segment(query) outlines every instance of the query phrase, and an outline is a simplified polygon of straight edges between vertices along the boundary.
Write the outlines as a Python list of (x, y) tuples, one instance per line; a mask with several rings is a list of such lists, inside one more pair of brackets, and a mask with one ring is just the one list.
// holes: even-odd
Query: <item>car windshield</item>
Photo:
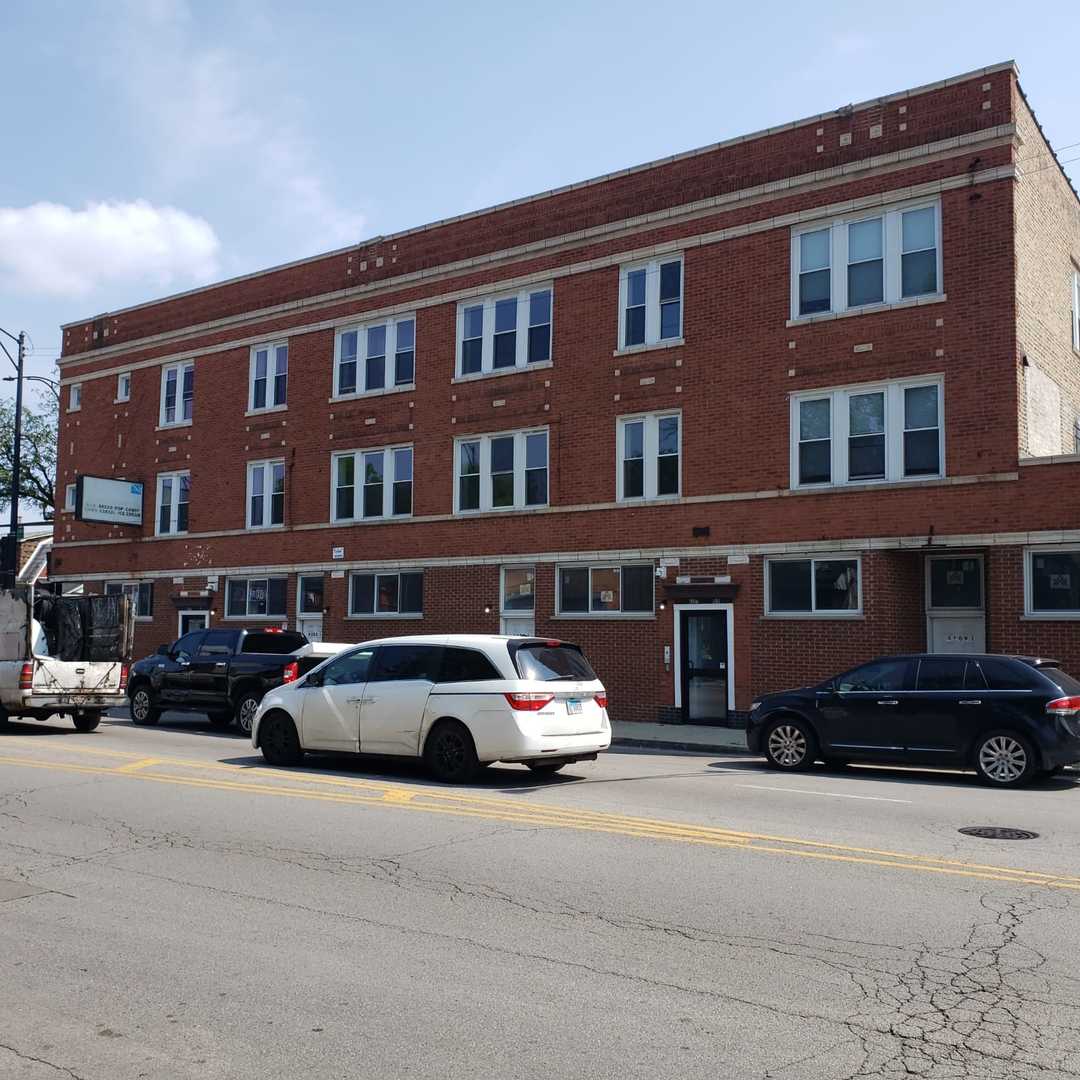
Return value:
[(579, 649), (571, 645), (538, 643), (522, 645), (515, 650), (513, 656), (518, 674), (524, 679), (543, 681), (572, 680), (595, 681), (597, 676)]

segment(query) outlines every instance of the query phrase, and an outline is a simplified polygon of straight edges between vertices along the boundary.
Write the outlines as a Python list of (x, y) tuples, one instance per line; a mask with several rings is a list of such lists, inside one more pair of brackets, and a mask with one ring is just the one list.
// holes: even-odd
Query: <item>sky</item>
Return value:
[(1048, 137), (1080, 188), (1080, 92), (1075, 74), (1080, 8), (1075, 0), (1017, 5), (997, 2), (821, 3), (657, 3), (549, 0), (544, 5), (306, 0), (0, 0), (0, 38), (6, 55), (0, 93), (0, 326), (33, 341), (28, 372), (53, 375), (61, 324), (604, 173), (1010, 59), (1019, 63), (1022, 83)]

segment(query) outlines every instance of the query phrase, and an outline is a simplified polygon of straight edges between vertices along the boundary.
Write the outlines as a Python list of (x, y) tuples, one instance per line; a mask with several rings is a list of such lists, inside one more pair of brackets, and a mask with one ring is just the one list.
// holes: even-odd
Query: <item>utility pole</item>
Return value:
[[(21, 487), (21, 451), (23, 378), (26, 334), (23, 330), (17, 337), (0, 327), (1, 332), (17, 343), (17, 361), (12, 361), (16, 369), (16, 388), (12, 470), (10, 500), (10, 534), (4, 547), (2, 565), (0, 569), (0, 581), (5, 586), (15, 586), (18, 570), (19, 530), (18, 518)], [(11, 360), (7, 348), (1, 345)]]

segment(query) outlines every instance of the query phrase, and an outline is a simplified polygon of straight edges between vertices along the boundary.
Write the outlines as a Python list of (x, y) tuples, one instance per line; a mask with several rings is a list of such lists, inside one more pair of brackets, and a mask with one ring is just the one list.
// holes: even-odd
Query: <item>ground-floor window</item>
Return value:
[(358, 573), (351, 575), (349, 597), (349, 614), (353, 616), (402, 615), (418, 615), (423, 613), (423, 571), (414, 572)]
[(226, 604), (226, 616), (231, 617), (286, 616), (286, 600), (287, 578), (283, 577), (269, 578), (230, 578), (227, 583)]
[(651, 614), (654, 609), (653, 581), (654, 571), (652, 563), (597, 566), (563, 566), (558, 569), (558, 609), (559, 614)]
[(1080, 549), (1060, 550), (1034, 550), (1027, 553), (1026, 575), (1027, 611), (1029, 615), (1080, 617)]
[(142, 618), (152, 617), (153, 599), (153, 583), (149, 581), (141, 582), (106, 582), (105, 595), (127, 595), (132, 601), (137, 617)]
[(772, 615), (819, 615), (823, 617), (852, 616), (861, 614), (861, 562), (858, 558), (830, 556), (801, 558), (766, 559), (765, 575), (766, 613)]

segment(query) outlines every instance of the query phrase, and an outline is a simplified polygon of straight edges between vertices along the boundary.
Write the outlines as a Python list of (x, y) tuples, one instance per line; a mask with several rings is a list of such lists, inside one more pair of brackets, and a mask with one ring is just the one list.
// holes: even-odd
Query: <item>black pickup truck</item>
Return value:
[(164, 709), (206, 713), (214, 726), (225, 728), (235, 722), (244, 734), (249, 734), (256, 710), (265, 693), (284, 682), (294, 681), (320, 662), (323, 657), (304, 655), (308, 641), (304, 634), (276, 629), (259, 630), (212, 628), (190, 632), (169, 645), (161, 645), (155, 654), (138, 661), (131, 667), (128, 690), (131, 720), (138, 725), (154, 725)]

